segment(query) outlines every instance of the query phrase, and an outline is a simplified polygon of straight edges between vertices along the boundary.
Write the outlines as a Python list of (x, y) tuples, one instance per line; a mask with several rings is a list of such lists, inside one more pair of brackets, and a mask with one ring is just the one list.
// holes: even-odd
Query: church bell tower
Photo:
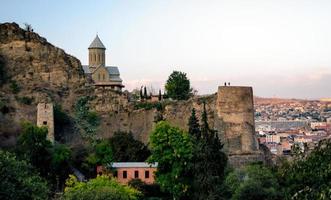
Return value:
[(89, 66), (92, 67), (96, 67), (100, 65), (105, 66), (105, 52), (106, 48), (105, 47), (98, 36), (97, 34), (94, 40), (93, 40), (88, 49), (89, 51)]

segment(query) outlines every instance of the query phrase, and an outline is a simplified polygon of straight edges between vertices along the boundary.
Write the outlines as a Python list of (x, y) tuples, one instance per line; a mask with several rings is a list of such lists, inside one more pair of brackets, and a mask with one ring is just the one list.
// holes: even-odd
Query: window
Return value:
[(105, 80), (105, 74), (103, 74), (103, 80)]
[(47, 121), (43, 121), (43, 125), (47, 125)]
[(118, 176), (118, 172), (116, 171), (115, 170), (113, 176), (116, 177)]
[(94, 54), (94, 61), (96, 61), (96, 54)]
[(126, 179), (127, 177), (127, 171), (123, 171), (123, 178)]
[(101, 61), (100, 56), (100, 54), (98, 54), (98, 61), (100, 62)]
[(101, 78), (99, 77), (101, 77), (99, 73), (98, 76), (98, 80), (100, 81)]
[(134, 178), (139, 178), (139, 173), (136, 169), (136, 171), (134, 171)]
[(149, 178), (150, 174), (149, 175), (149, 171), (145, 171), (145, 178)]

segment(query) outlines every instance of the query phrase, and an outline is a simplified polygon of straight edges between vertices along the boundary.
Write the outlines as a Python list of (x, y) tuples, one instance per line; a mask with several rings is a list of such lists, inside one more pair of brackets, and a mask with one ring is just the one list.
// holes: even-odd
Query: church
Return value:
[(85, 74), (88, 76), (95, 86), (103, 87), (109, 89), (111, 89), (117, 91), (121, 91), (124, 86), (122, 83), (122, 79), (120, 77), (120, 73), (118, 67), (114, 66), (106, 66), (105, 59), (106, 61), (105, 54), (106, 49), (105, 47), (98, 36), (97, 34), (95, 38), (92, 42), (88, 48), (89, 54), (89, 63), (88, 65), (84, 65), (82, 66)]

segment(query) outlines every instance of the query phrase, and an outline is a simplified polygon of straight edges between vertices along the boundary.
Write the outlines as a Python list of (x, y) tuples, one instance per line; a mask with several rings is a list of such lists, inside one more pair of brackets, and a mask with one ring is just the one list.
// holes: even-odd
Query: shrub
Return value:
[(16, 95), (15, 99), (16, 97), (16, 100), (22, 104), (29, 105), (31, 105), (34, 99), (33, 97), (27, 97), (25, 96), (21, 97), (17, 97)]
[(16, 94), (20, 92), (20, 88), (16, 81), (14, 80), (13, 79), (10, 83), (10, 88), (13, 94)]
[(21, 200), (30, 199), (41, 200), (48, 199), (49, 189), (47, 185), (47, 182), (36, 173), (30, 164), (25, 161), (17, 159), (14, 154), (0, 150), (0, 199), (5, 200), (10, 200), (14, 199)]
[(115, 180), (107, 176), (98, 176), (94, 179), (91, 179), (87, 182), (78, 182), (74, 176), (70, 175), (70, 178), (66, 182), (66, 186), (63, 197), (66, 200), (74, 200), (78, 199), (83, 200), (134, 200), (138, 199), (141, 195), (141, 193), (135, 189), (125, 185), (122, 185)]

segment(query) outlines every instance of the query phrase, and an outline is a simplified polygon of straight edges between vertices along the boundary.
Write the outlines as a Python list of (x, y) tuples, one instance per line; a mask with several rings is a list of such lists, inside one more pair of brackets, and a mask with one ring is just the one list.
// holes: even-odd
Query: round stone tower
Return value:
[(99, 38), (97, 34), (94, 40), (93, 40), (88, 49), (89, 49), (89, 66), (92, 67), (101, 65), (105, 66), (105, 52), (106, 48), (105, 47)]

